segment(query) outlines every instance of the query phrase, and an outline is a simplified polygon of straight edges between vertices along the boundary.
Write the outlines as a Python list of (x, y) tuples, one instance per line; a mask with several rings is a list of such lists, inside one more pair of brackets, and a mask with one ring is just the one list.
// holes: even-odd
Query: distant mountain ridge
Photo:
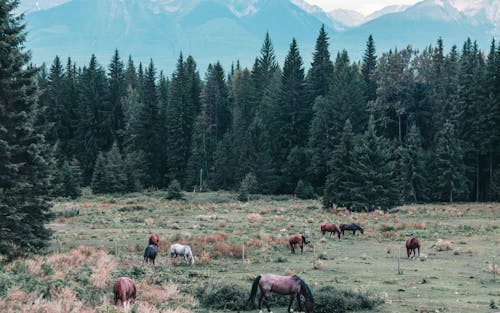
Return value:
[(29, 31), (27, 45), (32, 50), (34, 63), (51, 62), (56, 54), (64, 58), (70, 56), (80, 65), (86, 64), (93, 52), (102, 64), (108, 63), (115, 48), (119, 49), (123, 57), (131, 54), (135, 60), (147, 62), (151, 59), (162, 68), (172, 69), (179, 54), (192, 55), (199, 64), (199, 69), (203, 72), (209, 63), (220, 61), (225, 68), (238, 59), (243, 66), (251, 66), (260, 49), (265, 34), (268, 30), (281, 64), (292, 39), (296, 37), (305, 65), (309, 65), (319, 28), (324, 24), (332, 41), (332, 52), (346, 48), (353, 60), (360, 59), (365, 48), (366, 40), (371, 33), (374, 37), (378, 53), (397, 47), (402, 48), (408, 44), (420, 49), (435, 42), (441, 36), (448, 48), (453, 44), (461, 45), (468, 36), (477, 41), (484, 50), (488, 46), (493, 36), (499, 38), (500, 18), (500, 0), (424, 0), (412, 6), (391, 6), (365, 17), (355, 11), (341, 10), (327, 12), (302, 0), (40, 0), (26, 0), (21, 2), (19, 12), (29, 12), (26, 16)]

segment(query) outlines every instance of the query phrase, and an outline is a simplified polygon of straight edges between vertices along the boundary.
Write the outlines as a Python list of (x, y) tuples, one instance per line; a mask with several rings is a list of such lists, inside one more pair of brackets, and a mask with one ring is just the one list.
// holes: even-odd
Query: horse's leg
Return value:
[(417, 247), (418, 253), (418, 258), (420, 255), (420, 247)]
[(265, 299), (265, 304), (267, 309), (269, 313), (272, 313), (269, 305), (270, 295), (271, 294), (267, 293), (264, 295)]
[(261, 308), (262, 302), (264, 295), (262, 291), (261, 290), (260, 294), (258, 306), (259, 312), (260, 313), (262, 312)]
[(294, 311), (292, 310), (294, 309), (290, 310), (294, 299), (294, 297), (292, 294), (290, 297), (289, 307), (288, 305), (288, 311), (286, 312), (290, 313)]

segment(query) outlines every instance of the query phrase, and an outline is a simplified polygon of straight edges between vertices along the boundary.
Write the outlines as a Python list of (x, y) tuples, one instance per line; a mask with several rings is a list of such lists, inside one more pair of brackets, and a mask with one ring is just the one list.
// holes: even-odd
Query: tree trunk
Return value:
[(479, 193), (480, 181), (479, 183), (480, 175), (480, 160), (479, 153), (477, 153), (476, 156), (476, 192), (475, 201), (478, 202), (479, 202), (479, 198), (480, 192)]

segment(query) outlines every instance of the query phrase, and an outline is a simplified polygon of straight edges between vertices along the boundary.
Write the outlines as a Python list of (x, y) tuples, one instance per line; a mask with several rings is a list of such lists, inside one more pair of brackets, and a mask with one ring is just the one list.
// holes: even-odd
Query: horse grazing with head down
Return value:
[(301, 250), (301, 254), (303, 254), (303, 249), (305, 244), (309, 244), (310, 242), (311, 241), (307, 241), (304, 235), (300, 234), (294, 234), (289, 236), (289, 242), (291, 250), (291, 253), (295, 254), (295, 246), (298, 244)]
[(176, 243), (177, 244), (173, 244), (170, 248), (170, 251), (171, 257), (183, 256), (184, 261), (192, 266), (194, 265), (194, 256), (192, 252), (190, 247), (188, 245), (184, 245)]
[(117, 305), (120, 299), (122, 306), (127, 310), (130, 305), (135, 303), (136, 295), (136, 287), (134, 282), (130, 279), (126, 277), (120, 277), (115, 283), (113, 288), (114, 296), (114, 304)]
[(250, 303), (254, 303), (257, 292), (257, 286), (260, 290), (260, 294), (258, 307), (260, 313), (262, 312), (261, 307), (263, 298), (265, 298), (265, 304), (269, 312), (271, 312), (269, 304), (270, 293), (273, 292), (282, 295), (290, 295), (290, 302), (288, 308), (288, 312), (294, 312), (290, 309), (295, 297), (297, 300), (300, 313), (302, 310), (300, 296), (303, 295), (305, 299), (305, 308), (307, 313), (314, 313), (314, 301), (312, 293), (308, 285), (299, 277), (295, 275), (291, 276), (283, 276), (271, 274), (264, 274), (256, 277), (253, 282), (250, 296), (247, 302), (247, 307)]
[(406, 240), (406, 245), (407, 255), (409, 259), (411, 254), (413, 251), (413, 257), (415, 257), (415, 250), (419, 251), (418, 252), (418, 256), (419, 258), (421, 244), (421, 240), (419, 238), (413, 237)]
[(361, 231), (361, 234), (364, 234), (364, 229), (358, 225), (353, 223), (351, 224), (340, 224), (340, 231), (341, 231), (343, 236), (345, 236), (344, 232), (345, 232), (346, 230), (354, 232), (353, 233), (354, 236), (356, 231)]
[(335, 224), (321, 224), (320, 227), (322, 235), (325, 235), (326, 232), (330, 232), (330, 237), (331, 237), (333, 233), (337, 233), (339, 240), (340, 238), (340, 231)]

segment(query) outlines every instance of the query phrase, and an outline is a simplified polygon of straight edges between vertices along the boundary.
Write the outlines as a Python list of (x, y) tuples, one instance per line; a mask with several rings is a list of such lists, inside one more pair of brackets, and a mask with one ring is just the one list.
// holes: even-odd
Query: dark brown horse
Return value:
[(288, 312), (290, 313), (292, 304), (295, 297), (297, 300), (300, 313), (302, 310), (300, 296), (303, 295), (305, 299), (305, 308), (307, 313), (314, 313), (314, 301), (313, 296), (309, 287), (302, 279), (295, 275), (291, 276), (283, 276), (271, 274), (264, 274), (256, 277), (253, 282), (250, 296), (247, 302), (247, 307), (250, 303), (254, 303), (257, 292), (257, 286), (260, 290), (260, 295), (258, 308), (261, 313), (261, 306), (263, 298), (265, 297), (265, 304), (269, 312), (271, 312), (269, 304), (270, 293), (273, 292), (282, 295), (290, 295), (290, 302), (288, 308)]
[(304, 243), (305, 244), (309, 244), (310, 242), (311, 241), (307, 241), (304, 235), (300, 234), (294, 234), (289, 236), (289, 242), (291, 250), (291, 253), (295, 254), (295, 246), (298, 244), (301, 250), (301, 254), (303, 254)]
[(154, 233), (150, 236), (149, 241), (149, 245), (153, 244), (154, 245), (159, 246), (159, 238), (157, 234)]
[(356, 231), (360, 231), (362, 235), (363, 233), (364, 235), (364, 229), (358, 225), (353, 223), (351, 224), (340, 224), (340, 231), (341, 231), (343, 236), (346, 234), (344, 233), (346, 230), (354, 232), (353, 233), (354, 236)]
[(415, 257), (416, 249), (418, 252), (418, 256), (419, 258), (421, 244), (421, 240), (419, 238), (413, 237), (406, 240), (406, 245), (407, 255), (409, 259), (411, 254), (413, 251), (413, 257)]
[(126, 277), (120, 277), (115, 283), (113, 288), (114, 296), (114, 304), (117, 305), (120, 299), (122, 306), (127, 310), (130, 305), (135, 303), (136, 295), (136, 287), (134, 282), (130, 279)]
[(320, 225), (322, 235), (325, 235), (326, 232), (330, 232), (330, 237), (331, 237), (333, 233), (337, 233), (339, 240), (340, 238), (340, 231), (335, 224), (324, 224)]
[(143, 263), (147, 264), (151, 264), (155, 265), (155, 259), (158, 253), (158, 246), (153, 244), (150, 244), (146, 249), (144, 255), (144, 259)]

